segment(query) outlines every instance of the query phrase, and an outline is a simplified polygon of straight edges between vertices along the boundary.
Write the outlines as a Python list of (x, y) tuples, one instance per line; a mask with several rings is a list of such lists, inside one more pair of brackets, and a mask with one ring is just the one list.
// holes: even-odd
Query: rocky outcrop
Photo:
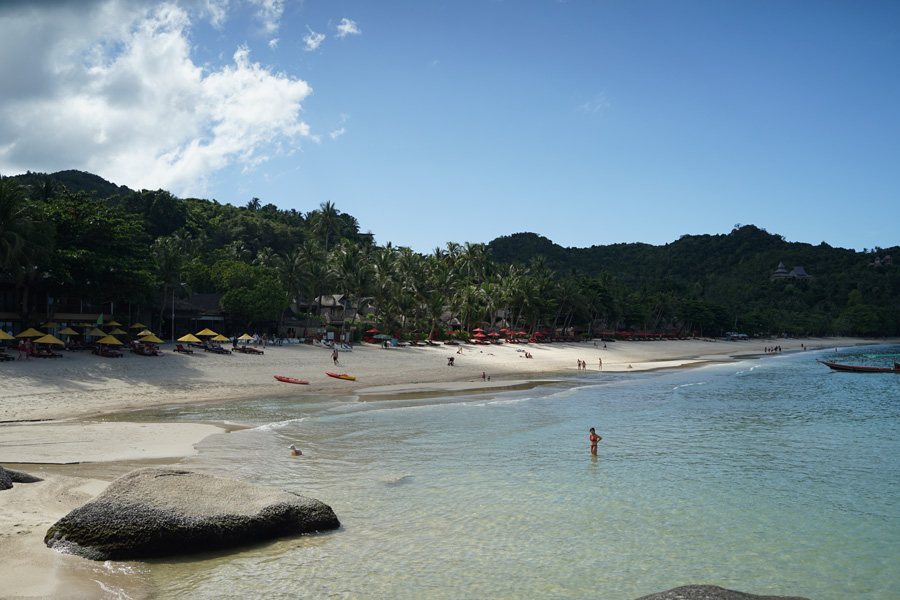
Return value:
[(111, 483), (103, 493), (68, 514), (50, 527), (44, 541), (48, 547), (95, 560), (118, 560), (165, 556), (226, 548), (277, 537), (334, 529), (341, 525), (330, 507), (320, 501), (273, 488), (176, 469), (147, 468), (131, 472)]
[(760, 596), (710, 585), (689, 585), (676, 588), (663, 592), (642, 597), (635, 600), (809, 600), (801, 597), (769, 596)]
[(30, 483), (42, 481), (42, 479), (24, 472), (3, 468), (5, 467), (0, 466), (0, 490), (10, 489), (13, 487), (13, 483)]

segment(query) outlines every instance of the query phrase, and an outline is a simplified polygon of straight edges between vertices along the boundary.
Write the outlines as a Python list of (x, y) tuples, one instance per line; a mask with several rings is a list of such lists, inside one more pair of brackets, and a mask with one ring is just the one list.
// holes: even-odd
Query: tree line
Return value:
[[(455, 328), (468, 331), (479, 325), (594, 335), (614, 331), (675, 332), (710, 336), (734, 330), (752, 335), (900, 335), (900, 265), (876, 264), (875, 258), (900, 254), (897, 248), (858, 251), (790, 242), (751, 225), (739, 225), (726, 235), (685, 236), (667, 245), (623, 244), (567, 249), (531, 232), (500, 237), (487, 244), (449, 242), (424, 254), (390, 244), (376, 245), (370, 235), (361, 235), (357, 220), (326, 201), (307, 213), (282, 209), (254, 198), (241, 207), (195, 198), (178, 198), (165, 191), (133, 191), (86, 173), (68, 171), (51, 175), (30, 173), (0, 181), (0, 270), (14, 290), (16, 310), (27, 323), (37, 311), (32, 298), (44, 293), (56, 302), (74, 296), (96, 305), (128, 302), (165, 320), (172, 298), (192, 293), (222, 293), (221, 304), (239, 328), (271, 326), (291, 309), (309, 311), (298, 318), (321, 319), (323, 296), (342, 295), (348, 313), (387, 332), (425, 336)], [(769, 281), (778, 262), (803, 266), (814, 276), (810, 280)]]

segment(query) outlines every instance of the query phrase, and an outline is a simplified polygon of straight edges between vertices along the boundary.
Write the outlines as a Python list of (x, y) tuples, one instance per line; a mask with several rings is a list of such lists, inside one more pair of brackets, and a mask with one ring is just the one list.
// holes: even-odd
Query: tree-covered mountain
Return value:
[[(684, 306), (688, 301), (708, 304), (722, 315), (716, 320), (722, 328), (730, 321), (733, 329), (757, 332), (775, 330), (797, 332), (853, 329), (858, 332), (897, 331), (900, 314), (900, 267), (881, 263), (884, 257), (897, 258), (900, 265), (900, 247), (861, 252), (833, 247), (824, 242), (817, 245), (785, 241), (783, 237), (751, 225), (739, 225), (727, 235), (684, 235), (679, 240), (660, 246), (638, 243), (567, 249), (533, 233), (520, 233), (495, 239), (488, 246), (495, 261), (525, 264), (535, 254), (543, 254), (549, 267), (560, 273), (576, 272), (592, 278), (604, 278), (647, 296), (678, 298)], [(789, 269), (801, 266), (812, 278), (769, 280), (781, 262)]]
[[(340, 326), (361, 314), (390, 331), (429, 332), (453, 327), (468, 330), (475, 324), (586, 333), (609, 330), (695, 332), (706, 335), (734, 331), (752, 334), (900, 334), (900, 264), (894, 266), (888, 256), (900, 258), (898, 247), (863, 252), (792, 242), (751, 225), (738, 226), (725, 235), (688, 235), (663, 246), (635, 243), (568, 249), (530, 232), (496, 238), (489, 245), (451, 242), (425, 256), (389, 243), (376, 248), (370, 235), (360, 235), (357, 219), (327, 202), (304, 213), (253, 200), (239, 207), (197, 198), (179, 198), (163, 190), (130, 190), (88, 173), (66, 171), (54, 174), (29, 173), (0, 180), (0, 281), (25, 323), (38, 313), (49, 315), (69, 299), (99, 307), (126, 304), (153, 311), (159, 331), (171, 296), (192, 292), (222, 294), (222, 305), (235, 322), (271, 325), (289, 306), (321, 318), (323, 296), (339, 295), (348, 316)], [(780, 262), (790, 269), (801, 266), (811, 277), (770, 279)]]

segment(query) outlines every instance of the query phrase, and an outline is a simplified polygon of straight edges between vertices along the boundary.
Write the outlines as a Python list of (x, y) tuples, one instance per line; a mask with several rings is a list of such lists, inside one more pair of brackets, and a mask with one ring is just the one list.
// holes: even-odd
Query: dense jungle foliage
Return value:
[[(241, 207), (195, 198), (178, 198), (165, 191), (131, 190), (85, 172), (65, 171), (51, 175), (32, 173), (3, 179), (0, 188), (0, 276), (14, 292), (14, 307), (27, 323), (36, 311), (32, 298), (43, 292), (59, 303), (74, 296), (97, 307), (112, 301), (153, 310), (160, 323), (165, 319), (167, 301), (173, 294), (222, 293), (222, 306), (240, 326), (271, 327), (288, 308), (318, 319), (323, 296), (340, 295), (347, 310), (387, 331), (426, 333), (453, 328), (467, 331), (477, 325), (588, 334), (615, 330), (721, 335), (729, 330), (754, 335), (900, 335), (900, 248), (857, 251), (791, 242), (751, 225), (737, 225), (729, 234), (686, 236), (663, 246), (636, 243), (566, 249), (541, 236), (526, 232), (497, 238), (488, 245), (450, 242), (423, 256), (405, 247), (375, 246), (371, 235), (361, 235), (356, 219), (327, 202), (304, 214), (253, 199)], [(789, 269), (801, 265), (812, 278), (769, 280), (780, 261)]]

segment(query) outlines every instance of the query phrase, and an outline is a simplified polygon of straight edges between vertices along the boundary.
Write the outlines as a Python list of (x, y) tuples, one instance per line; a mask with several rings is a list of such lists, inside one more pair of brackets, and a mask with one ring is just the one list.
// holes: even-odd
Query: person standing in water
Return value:
[(590, 450), (592, 455), (597, 455), (597, 446), (599, 441), (602, 440), (602, 437), (596, 434), (594, 428), (590, 428), (590, 434), (589, 438), (590, 442)]

